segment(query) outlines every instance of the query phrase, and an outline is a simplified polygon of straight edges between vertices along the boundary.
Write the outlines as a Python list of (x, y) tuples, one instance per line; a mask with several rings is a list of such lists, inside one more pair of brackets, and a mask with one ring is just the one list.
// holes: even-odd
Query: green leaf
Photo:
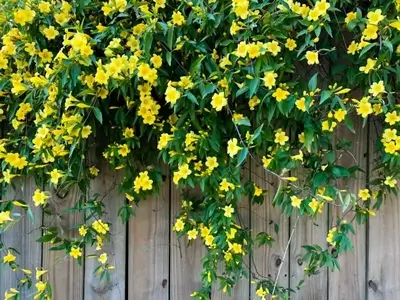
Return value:
[(261, 133), (263, 128), (264, 124), (261, 124), (255, 131), (254, 133), (249, 140), (249, 145), (257, 139)]
[(308, 87), (309, 91), (313, 91), (317, 88), (318, 80), (318, 72), (314, 74), (311, 78), (308, 83)]
[(334, 166), (332, 169), (332, 174), (334, 178), (341, 178), (350, 176), (350, 172), (345, 167), (339, 166)]
[(325, 90), (323, 91), (322, 91), (320, 99), (320, 104), (324, 103), (327, 100), (332, 96), (333, 92), (329, 90)]
[(376, 43), (372, 43), (370, 44), (363, 49), (360, 54), (359, 58), (363, 57), (366, 53), (376, 45)]
[(187, 98), (192, 102), (197, 105), (199, 105), (199, 104), (196, 98), (191, 92), (187, 92), (186, 95)]
[(244, 162), (247, 157), (249, 151), (247, 147), (244, 148), (239, 152), (238, 157), (238, 161), (236, 167), (238, 167)]
[(314, 187), (321, 187), (319, 186), (325, 185), (328, 180), (328, 176), (323, 172), (319, 172), (317, 173), (316, 173), (313, 179), (313, 183)]
[(258, 89), (260, 81), (259, 78), (255, 78), (251, 80), (249, 86), (249, 98), (250, 98), (255, 94)]
[(251, 126), (250, 120), (246, 117), (241, 119), (240, 119), (236, 121), (235, 120), (235, 124), (239, 125), (250, 126)]
[(193, 76), (200, 73), (201, 69), (201, 64), (205, 57), (203, 54), (202, 56), (198, 57), (195, 61), (191, 66), (189, 71), (192, 76)]
[(100, 123), (101, 124), (103, 123), (103, 119), (102, 114), (99, 108), (95, 107), (93, 109), (94, 114), (96, 118)]

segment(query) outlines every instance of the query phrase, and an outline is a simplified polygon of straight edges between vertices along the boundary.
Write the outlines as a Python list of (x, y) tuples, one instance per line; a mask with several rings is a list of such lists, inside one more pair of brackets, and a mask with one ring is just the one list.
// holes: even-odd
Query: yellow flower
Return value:
[(285, 47), (291, 51), (293, 51), (297, 46), (296, 41), (292, 39), (289, 38), (286, 40)]
[(50, 27), (43, 29), (43, 33), (48, 40), (50, 40), (55, 39), (55, 38), (59, 33), (55, 28), (54, 26), (50, 26)]
[(186, 23), (185, 18), (181, 13), (180, 11), (176, 12), (177, 11), (173, 12), (172, 17), (172, 22), (174, 25), (178, 25), (178, 26), (182, 25)]
[(369, 59), (368, 57), (366, 66), (361, 66), (359, 69), (360, 71), (366, 73), (364, 74), (368, 74), (371, 70), (373, 70), (377, 62), (378, 61), (370, 58)]
[(375, 9), (377, 10), (368, 12), (367, 16), (368, 22), (369, 24), (378, 25), (379, 22), (383, 20), (384, 20), (385, 16), (383, 15), (382, 14), (382, 10), (380, 9)]
[(275, 134), (275, 138), (274, 142), (277, 144), (281, 145), (281, 146), (285, 145), (285, 144), (289, 139), (289, 138), (284, 131), (281, 130), (283, 129), (278, 129), (276, 133)]
[(185, 179), (193, 172), (190, 169), (188, 164), (186, 163), (181, 165), (180, 165), (178, 169), (178, 173), (180, 177), (180, 178)]
[(340, 122), (344, 120), (346, 115), (347, 115), (347, 111), (340, 108), (336, 112), (335, 110), (334, 117), (338, 122)]
[(396, 111), (392, 111), (392, 112), (387, 113), (385, 118), (385, 122), (389, 124), (390, 125), (394, 125), (398, 122), (400, 121), (400, 117), (397, 113)]
[(279, 76), (273, 71), (268, 71), (264, 73), (264, 77), (263, 80), (266, 87), (270, 89), (276, 85), (276, 78)]
[(81, 252), (80, 248), (76, 247), (72, 247), (69, 254), (70, 254), (70, 256), (76, 259), (77, 259), (77, 258), (82, 256), (82, 252)]
[(275, 91), (272, 95), (276, 100), (278, 102), (280, 102), (287, 99), (290, 94), (289, 92), (279, 87)]
[(259, 98), (257, 96), (253, 96), (249, 101), (248, 104), (251, 111), (255, 109), (255, 108), (260, 102)]
[(169, 85), (166, 90), (165, 93), (165, 98), (166, 102), (171, 103), (172, 105), (176, 104), (177, 100), (181, 97), (181, 93), (174, 87), (170, 85)]
[(89, 168), (89, 172), (91, 175), (96, 177), (96, 175), (97, 177), (99, 173), (99, 169), (97, 167), (93, 166)]
[(208, 157), (207, 156), (206, 161), (205, 165), (209, 168), (207, 169), (211, 171), (218, 167), (217, 157), (213, 156), (215, 157)]
[(302, 204), (303, 199), (299, 198), (296, 196), (292, 196), (290, 197), (291, 201), (291, 205), (296, 208), (300, 208), (301, 202)]
[(92, 228), (97, 232), (100, 234), (106, 234), (109, 230), (109, 225), (101, 220), (100, 218), (99, 220), (95, 220), (92, 224)]
[(348, 13), (347, 14), (345, 19), (345, 23), (348, 24), (353, 20), (357, 18), (357, 13), (355, 12), (350, 12)]
[(140, 189), (144, 190), (142, 191), (151, 190), (153, 187), (153, 180), (149, 178), (148, 171), (143, 171), (145, 172), (140, 172), (139, 175), (135, 178), (134, 183), (134, 188), (136, 193), (139, 193)]
[(231, 218), (233, 213), (234, 213), (234, 207), (233, 209), (231, 205), (228, 206), (226, 206), (223, 208), (224, 212), (224, 216), (228, 218)]
[(108, 82), (109, 76), (105, 71), (100, 68), (98, 68), (95, 77), (95, 81), (100, 84), (106, 85)]
[(9, 221), (12, 221), (12, 218), (10, 216), (10, 211), (3, 211), (1, 212), (0, 213), (0, 226), (5, 223)]
[(238, 142), (237, 138), (233, 138), (228, 141), (227, 152), (229, 156), (233, 158), (242, 148), (239, 145), (238, 147)]
[(306, 104), (305, 106), (306, 102), (305, 104), (306, 99), (303, 97), (301, 98), (297, 100), (296, 100), (295, 104), (298, 109), (304, 112), (306, 112)]
[(161, 56), (157, 55), (154, 54), (151, 59), (152, 65), (153, 63), (154, 68), (158, 69), (159, 68), (162, 66), (162, 60)]
[(369, 90), (369, 93), (376, 97), (382, 93), (385, 93), (385, 88), (384, 83), (381, 79), (379, 82), (374, 82), (371, 86)]
[(386, 178), (384, 182), (384, 184), (391, 187), (392, 188), (394, 188), (397, 184), (397, 180), (391, 176), (390, 176), (386, 177)]
[(359, 49), (359, 44), (354, 41), (353, 40), (349, 46), (348, 45), (347, 53), (350, 54), (354, 55)]
[(42, 281), (38, 281), (35, 285), (37, 291), (40, 293), (44, 291), (46, 289), (47, 283)]
[(22, 26), (24, 26), (28, 23), (32, 23), (33, 20), (36, 14), (35, 11), (34, 11), (29, 8), (24, 8), (26, 9), (19, 9), (15, 12), (14, 13), (14, 21)]
[(243, 41), (238, 44), (237, 49), (235, 53), (238, 57), (242, 57), (242, 58), (246, 57), (248, 50), (249, 46), (246, 44), (247, 43)]
[(359, 189), (358, 196), (364, 201), (365, 201), (369, 199), (370, 197), (370, 193), (368, 189), (361, 189), (360, 191)]
[(188, 240), (194, 240), (196, 239), (198, 235), (198, 231), (195, 229), (191, 229), (193, 230), (188, 231)]
[(331, 229), (328, 232), (328, 234), (326, 240), (329, 244), (333, 245), (337, 244), (334, 241), (335, 234), (337, 230), (337, 228), (335, 227)]
[(3, 261), (5, 264), (13, 262), (16, 260), (16, 256), (15, 256), (8, 251), (8, 254), (7, 255), (3, 257)]
[(305, 56), (307, 60), (307, 63), (310, 65), (319, 64), (319, 61), (318, 52), (314, 51), (307, 51)]
[(368, 41), (369, 40), (374, 40), (378, 38), (378, 26), (370, 24), (368, 24), (365, 29), (364, 29), (362, 33), (364, 40)]
[(32, 198), (35, 206), (45, 205), (46, 204), (46, 200), (50, 197), (43, 192), (39, 190), (41, 189), (36, 189)]
[(211, 104), (213, 108), (217, 111), (221, 111), (223, 107), (227, 105), (227, 99), (224, 94), (225, 93), (221, 92), (217, 94), (215, 93), (212, 97), (212, 99)]
[(50, 3), (45, 1), (41, 1), (38, 6), (39, 10), (41, 13), (46, 14), (50, 12), (51, 10), (51, 5)]
[(266, 45), (266, 47), (267, 51), (271, 53), (273, 55), (271, 56), (276, 56), (281, 50), (281, 48), (278, 43), (279, 42), (273, 41), (272, 42), (268, 42)]
[(127, 144), (122, 144), (124, 145), (120, 145), (118, 149), (118, 154), (122, 156), (122, 157), (126, 157), (130, 152), (130, 149), (129, 149)]
[(103, 253), (98, 257), (98, 261), (102, 264), (104, 265), (104, 263), (105, 265), (108, 259), (107, 253)]
[(317, 213), (322, 213), (323, 202), (322, 204), (322, 202), (318, 202), (314, 197), (310, 203), (309, 202), (309, 206), (312, 210), (314, 214), (317, 210), (319, 212)]
[(83, 225), (79, 227), (78, 231), (80, 235), (84, 237), (85, 235), (86, 237), (87, 232), (87, 228)]
[(263, 191), (261, 188), (259, 188), (255, 183), (254, 186), (254, 196), (255, 196), (257, 197), (262, 195)]
[(371, 103), (368, 102), (368, 98), (367, 97), (363, 97), (359, 103), (358, 102), (357, 109), (357, 114), (363, 116), (361, 117), (365, 118), (374, 111), (372, 109)]
[(256, 57), (260, 56), (260, 48), (258, 44), (252, 43), (250, 44), (249, 44), (247, 48), (248, 54), (251, 59), (258, 58)]
[(185, 224), (181, 219), (177, 219), (173, 229), (178, 232), (182, 231), (184, 228)]
[(233, 253), (238, 254), (244, 254), (244, 252), (242, 248), (242, 245), (237, 243), (233, 243), (233, 244), (228, 243), (229, 247), (230, 248), (228, 249), (233, 251)]
[(173, 139), (173, 135), (172, 134), (162, 133), (158, 142), (157, 149), (161, 150), (167, 147), (168, 143)]
[[(396, 129), (392, 129), (386, 128), (384, 132), (382, 136), (382, 137), (385, 142), (389, 142), (393, 140), (396, 140), (397, 136), (397, 131)], [(396, 114), (395, 119), (397, 122), (397, 116)]]
[(50, 181), (54, 184), (58, 184), (59, 180), (59, 179), (63, 177), (63, 173), (57, 169), (53, 169), (50, 173), (51, 180)]

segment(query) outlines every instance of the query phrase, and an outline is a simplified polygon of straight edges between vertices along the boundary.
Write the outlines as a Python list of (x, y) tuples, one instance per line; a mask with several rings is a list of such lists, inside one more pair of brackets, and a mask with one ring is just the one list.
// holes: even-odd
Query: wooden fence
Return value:
[[(131, 299), (177, 300), (190, 299), (190, 293), (200, 287), (201, 258), (205, 251), (199, 240), (195, 246), (187, 247), (184, 240), (178, 241), (175, 234), (171, 229), (180, 206), (181, 196), (168, 177), (158, 197), (150, 198), (140, 204), (135, 217), (125, 226), (117, 216), (117, 208), (125, 200), (118, 192), (115, 173), (103, 169), (91, 188), (92, 192), (103, 194), (108, 213), (106, 219), (114, 224), (112, 230), (113, 240), (103, 248), (109, 255), (110, 262), (116, 266), (110, 282), (102, 283), (92, 274), (96, 264), (95, 259), (86, 259), (81, 268), (75, 261), (61, 253), (48, 251), (48, 246), (33, 242), (42, 234), (41, 224), (56, 224), (65, 230), (64, 235), (76, 235), (74, 225), (80, 222), (80, 216), (65, 214), (50, 219), (38, 209), (34, 209), (34, 223), (25, 218), (0, 238), (9, 246), (22, 251), (17, 263), (31, 270), (40, 265), (49, 270), (49, 281), (53, 288), (53, 299), (59, 300), (104, 299), (110, 300)], [(366, 226), (356, 228), (357, 232), (353, 239), (355, 247), (353, 252), (340, 257), (342, 272), (324, 271), (306, 281), (301, 290), (290, 299), (319, 300), (400, 299), (400, 203), (393, 196), (383, 206), (376, 216), (371, 218)], [(279, 210), (272, 208), (270, 201), (274, 194), (273, 189), (267, 182), (276, 183), (275, 179), (267, 175), (260, 167), (250, 164), (243, 172), (254, 179), (258, 185), (271, 192), (267, 194), (264, 205), (249, 207), (246, 199), (241, 206), (241, 214), (246, 225), (256, 234), (261, 231), (274, 233), (273, 224), (278, 224), (280, 229), (272, 249), (268, 246), (257, 248), (252, 256), (245, 257), (254, 277), (268, 276), (276, 278), (279, 267), (283, 264), (279, 280), (280, 284), (294, 288), (303, 277), (302, 245), (315, 243), (324, 244), (328, 228), (334, 224), (335, 216), (341, 212), (339, 207), (329, 206), (323, 217), (313, 221), (299, 219), (285, 259), (283, 258), (286, 247), (297, 217), (288, 218), (280, 214)], [(353, 156), (342, 152), (339, 158), (342, 163), (353, 163), (356, 159), (368, 172), (355, 180), (346, 183), (354, 192), (365, 186), (367, 178), (372, 176), (371, 140), (375, 135), (375, 128), (372, 123), (368, 140), (368, 131), (355, 135), (344, 129), (340, 129), (338, 135), (354, 142)], [(243, 279), (234, 290), (231, 298), (224, 294), (216, 287), (212, 290), (211, 299), (256, 299), (254, 288), (249, 279)], [(21, 274), (11, 272), (0, 263), (0, 295), (9, 287), (14, 287)], [(63, 199), (53, 199), (58, 211), (68, 208), (78, 200), (78, 192), (71, 192)], [(24, 190), (18, 190), (7, 197), (30, 199), (35, 188), (33, 182), (27, 182)], [(25, 293), (22, 299), (32, 299), (33, 295)], [(85, 249), (86, 254), (94, 253), (94, 249)], [(360, 132), (360, 124), (356, 124), (356, 131)]]

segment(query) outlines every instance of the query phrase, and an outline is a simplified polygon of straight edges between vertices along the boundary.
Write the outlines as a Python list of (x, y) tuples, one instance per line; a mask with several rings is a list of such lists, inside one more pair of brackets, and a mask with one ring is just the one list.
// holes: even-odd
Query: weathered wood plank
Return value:
[[(369, 300), (375, 300), (400, 299), (400, 271), (399, 267), (400, 263), (400, 240), (398, 232), (400, 228), (400, 203), (398, 197), (393, 195), (384, 199), (382, 206), (376, 213), (376, 216), (370, 218), (369, 222), (368, 239), (368, 277), (366, 281), (367, 287), (367, 295)], [(372, 154), (375, 149), (376, 141), (382, 133), (382, 125), (379, 120), (371, 120), (370, 127), (370, 176), (371, 180), (378, 178), (378, 171), (372, 172), (373, 167), (377, 165)]]
[(206, 249), (199, 237), (192, 246), (187, 246), (187, 239), (186, 237), (178, 239), (176, 234), (172, 229), (173, 226), (176, 220), (175, 218), (181, 208), (182, 199), (181, 192), (172, 182), (171, 184), (171, 221), (169, 226), (171, 231), (170, 250), (170, 272), (171, 276), (170, 281), (170, 299), (190, 299), (190, 294), (202, 287), (201, 278), (201, 273), (202, 269), (201, 258), (204, 257)]
[(141, 202), (136, 210), (136, 214), (131, 220), (129, 224), (129, 254), (128, 295), (128, 299), (150, 299), (165, 300), (169, 299), (169, 254), (170, 202), (170, 178), (168, 175), (164, 183), (160, 188), (159, 196), (149, 197)]
[[(16, 262), (22, 268), (30, 270), (35, 274), (35, 268), (41, 268), (41, 252), (42, 248), (41, 244), (35, 241), (41, 236), (42, 212), (40, 208), (34, 207), (32, 199), (32, 196), (36, 186), (33, 179), (23, 179), (21, 183), (17, 183), (15, 191), (10, 187), (4, 199), (9, 200), (24, 200), (31, 208), (34, 218), (33, 222), (27, 215), (26, 211), (20, 208), (14, 208), (13, 213), (21, 213), (21, 219), (10, 229), (0, 235), (2, 240), (7, 248), (11, 247), (16, 249), (21, 253), (17, 257)], [(12, 287), (16, 289), (18, 281), (23, 277), (23, 271), (12, 272), (8, 266), (3, 265), (1, 260), (0, 267), (0, 295), (3, 296), (6, 290)], [(34, 290), (22, 289), (20, 295), (21, 299), (33, 298)], [(1, 258), (5, 255), (7, 253), (2, 253)], [(33, 283), (35, 283), (35, 279), (33, 275)], [(18, 217), (13, 217), (14, 221)]]
[[(323, 246), (325, 242), (327, 231), (327, 207), (325, 207), (322, 214), (318, 214), (315, 219), (309, 219), (305, 216), (300, 216), (297, 222), (296, 231), (292, 239), (291, 245), (290, 268), (290, 287), (297, 292), (292, 297), (299, 300), (320, 300), (327, 299), (327, 279), (328, 273), (326, 267), (317, 274), (309, 277), (305, 277), (304, 272), (305, 263), (304, 265), (302, 259), (306, 251), (301, 246), (317, 244)], [(295, 288), (301, 280), (305, 280), (299, 291)], [(292, 217), (291, 222), (293, 225), (297, 218), (296, 212)]]
[(120, 174), (114, 170), (109, 169), (105, 161), (100, 164), (100, 173), (91, 183), (89, 195), (92, 197), (96, 194), (98, 195), (98, 200), (104, 202), (106, 214), (103, 221), (110, 223), (111, 236), (110, 241), (105, 241), (102, 250), (96, 251), (95, 247), (87, 246), (85, 250), (86, 255), (95, 254), (99, 255), (103, 253), (107, 254), (108, 258), (107, 262), (116, 267), (111, 273), (110, 281), (100, 280), (98, 275), (94, 274), (94, 270), (100, 265), (96, 258), (86, 258), (85, 263), (85, 300), (114, 300), (125, 299), (126, 261), (126, 235), (127, 225), (123, 223), (121, 219), (118, 215), (118, 211), (125, 201), (125, 195), (119, 192), (118, 187), (120, 180)]
[[(356, 234), (351, 236), (354, 247), (354, 252), (349, 252), (344, 254), (339, 257), (339, 262), (341, 267), (341, 271), (336, 270), (329, 273), (329, 299), (347, 300), (348, 299), (365, 299), (365, 295), (366, 249), (366, 225), (362, 226), (355, 226)], [(338, 162), (340, 165), (347, 166), (358, 164), (365, 170), (367, 165), (367, 153), (368, 149), (367, 132), (367, 128), (362, 128), (362, 120), (358, 117), (354, 119), (354, 129), (356, 134), (353, 133), (343, 125), (338, 129), (337, 136), (341, 139), (345, 138), (352, 141), (352, 148), (346, 153), (342, 151), (339, 153)], [(357, 178), (347, 181), (341, 183), (344, 188), (357, 195), (359, 190), (366, 187), (366, 173), (364, 174), (358, 174)], [(337, 217), (342, 215), (342, 207), (338, 206), (330, 206), (330, 212), (332, 217), (330, 219), (330, 227), (335, 226)], [(349, 214), (346, 218), (348, 220), (353, 217)]]
[[(250, 298), (250, 277), (248, 278), (241, 278), (234, 288), (232, 290), (231, 296), (228, 295), (228, 293), (224, 293), (219, 285), (219, 282), (213, 285), (213, 288), (211, 294), (211, 298), (213, 299), (223, 300), (227, 299), (234, 300), (244, 300)], [(244, 228), (250, 229), (250, 205), (248, 197), (243, 197), (239, 203), (238, 214), (238, 224)], [(246, 163), (242, 169), (242, 184), (249, 180), (250, 176), (251, 176), (250, 163)], [(246, 255), (243, 259), (245, 266), (250, 267), (250, 255)], [(221, 262), (221, 270), (222, 266), (223, 262)], [(249, 271), (249, 277), (250, 275), (250, 270)]]
[[(53, 299), (66, 300), (83, 300), (84, 282), (83, 266), (79, 266), (77, 261), (68, 255), (63, 251), (50, 251), (51, 244), (47, 243), (43, 245), (43, 263), (44, 269), (48, 270), (48, 282), (52, 287)], [(50, 209), (58, 214), (44, 217), (44, 227), (57, 226), (62, 236), (69, 238), (78, 238), (79, 235), (76, 227), (83, 222), (83, 218), (81, 214), (77, 213), (66, 212), (66, 210), (74, 206), (80, 198), (80, 193), (77, 187), (73, 187), (63, 199), (55, 195), (48, 199)]]
[[(272, 236), (275, 240), (273, 246), (264, 245), (260, 247), (255, 246), (251, 267), (252, 271), (253, 279), (271, 278), (275, 281), (281, 266), (281, 271), (277, 283), (287, 288), (289, 285), (289, 255), (288, 251), (284, 260), (283, 257), (288, 243), (289, 235), (289, 219), (282, 214), (279, 208), (272, 207), (272, 201), (278, 186), (278, 181), (276, 177), (268, 174), (260, 164), (251, 160), (251, 168), (252, 180), (261, 188), (267, 191), (263, 205), (259, 206), (255, 205), (251, 206), (251, 223), (252, 233), (254, 237), (260, 232), (266, 232)], [(251, 299), (255, 298), (255, 286), (251, 287)], [(274, 234), (274, 225), (279, 226), (278, 234)]]

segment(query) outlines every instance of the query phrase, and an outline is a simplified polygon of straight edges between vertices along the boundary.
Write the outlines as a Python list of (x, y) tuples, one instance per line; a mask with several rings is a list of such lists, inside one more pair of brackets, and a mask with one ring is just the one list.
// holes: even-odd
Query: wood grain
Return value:
[[(355, 226), (356, 235), (349, 234), (354, 246), (354, 253), (350, 252), (343, 254), (339, 257), (339, 263), (341, 267), (341, 271), (336, 270), (329, 273), (329, 299), (347, 300), (348, 299), (365, 299), (366, 247), (366, 225), (361, 226)], [(352, 148), (346, 153), (342, 152), (338, 154), (338, 164), (348, 167), (356, 164), (360, 165), (362, 169), (366, 170), (367, 164), (367, 153), (368, 149), (367, 128), (362, 128), (362, 119), (359, 117), (354, 117), (354, 129), (357, 134), (354, 134), (343, 125), (338, 129), (338, 138), (345, 139), (352, 141)], [(366, 187), (366, 173), (357, 173), (357, 178), (342, 182), (342, 187), (357, 195), (359, 190)], [(330, 227), (335, 226), (337, 217), (343, 215), (342, 211), (342, 207), (337, 207), (330, 206), (331, 212)], [(345, 218), (348, 220), (352, 218), (350, 214)]]
[[(319, 273), (309, 277), (305, 277), (304, 272), (304, 267), (307, 265), (302, 261), (305, 251), (301, 246), (317, 244), (324, 246), (327, 232), (327, 207), (325, 207), (322, 213), (312, 220), (305, 216), (301, 216), (297, 222), (296, 232), (291, 242), (290, 265), (290, 287), (297, 292), (291, 296), (295, 299), (302, 300), (320, 300), (327, 299), (327, 269), (325, 268), (319, 271)], [(305, 280), (299, 291), (295, 288), (301, 280)], [(297, 217), (296, 212), (292, 217), (292, 224), (296, 221)]]
[[(376, 217), (371, 217), (369, 221), (368, 240), (368, 248), (369, 252), (368, 259), (368, 278), (366, 279), (368, 300), (373, 300), (400, 299), (400, 271), (399, 267), (400, 263), (400, 241), (398, 233), (400, 229), (400, 205), (398, 197), (393, 195), (384, 198), (382, 206), (376, 213)], [(378, 178), (378, 172), (371, 172), (376, 163), (373, 156), (377, 139), (382, 133), (382, 125), (379, 120), (373, 120), (370, 125), (370, 149), (369, 154), (371, 169), (370, 176), (371, 180)]]
[[(281, 213), (280, 209), (272, 207), (272, 201), (278, 186), (278, 181), (276, 177), (267, 174), (263, 167), (252, 159), (251, 164), (251, 169), (252, 179), (258, 186), (267, 191), (264, 202), (261, 206), (253, 205), (251, 209), (251, 226), (254, 239), (259, 232), (266, 232), (271, 235), (275, 240), (273, 246), (264, 245), (260, 247), (255, 247), (251, 265), (253, 277), (253, 279), (262, 279), (266, 277), (271, 278), (275, 281), (277, 277), (279, 269), (282, 263), (281, 272), (278, 280), (278, 284), (288, 288), (289, 284), (289, 252), (284, 260), (283, 258), (289, 237), (289, 219)], [(251, 299), (255, 298), (255, 286), (253, 285), (251, 289)], [(274, 223), (280, 227), (277, 235), (274, 231)]]
[[(11, 229), (7, 230), (4, 234), (0, 234), (2, 240), (7, 248), (11, 247), (17, 249), (20, 253), (19, 255), (13, 254), (17, 256), (16, 262), (22, 268), (30, 270), (34, 273), (35, 268), (41, 268), (41, 256), (42, 248), (41, 244), (35, 241), (41, 236), (42, 212), (40, 208), (34, 207), (32, 199), (32, 196), (36, 186), (33, 179), (22, 179), (20, 183), (16, 182), (16, 189), (9, 188), (5, 197), (6, 200), (24, 200), (30, 207), (33, 214), (33, 221), (28, 217), (26, 211), (18, 207), (13, 210), (13, 213), (21, 213), (21, 218)], [(12, 272), (10, 268), (1, 262), (0, 265), (0, 295), (3, 296), (5, 291), (12, 287), (16, 289), (18, 281), (23, 277), (23, 271)], [(20, 295), (22, 299), (33, 298), (33, 290), (22, 289)], [(13, 219), (16, 220), (18, 217), (14, 215)], [(1, 257), (7, 253), (1, 253)]]
[(100, 165), (100, 173), (91, 183), (89, 195), (93, 196), (98, 193), (98, 200), (104, 203), (107, 214), (103, 217), (103, 221), (113, 224), (110, 227), (111, 236), (110, 241), (105, 241), (102, 250), (96, 252), (95, 247), (87, 246), (85, 250), (86, 255), (107, 253), (108, 259), (108, 263), (116, 267), (111, 273), (110, 281), (100, 280), (98, 275), (94, 274), (94, 270), (100, 265), (96, 258), (86, 258), (85, 263), (85, 300), (119, 300), (125, 298), (126, 263), (126, 247), (127, 225), (123, 223), (121, 219), (118, 215), (118, 211), (125, 201), (125, 195), (119, 192), (118, 187), (121, 175), (117, 171), (108, 169), (106, 161), (95, 165)]
[[(154, 299), (167, 300), (169, 296), (169, 232), (170, 224), (169, 220), (170, 216), (170, 177), (167, 176), (165, 182), (160, 188), (159, 195), (150, 197), (140, 202), (135, 215), (130, 221), (129, 226), (129, 258), (128, 265), (129, 269), (128, 280), (128, 299)], [(165, 168), (164, 173), (168, 174)]]
[(181, 208), (181, 202), (182, 200), (181, 191), (171, 182), (171, 211), (170, 228), (171, 232), (170, 249), (170, 272), (171, 276), (170, 281), (170, 300), (190, 299), (190, 294), (202, 287), (201, 278), (202, 265), (201, 262), (202, 257), (204, 257), (206, 249), (199, 237), (192, 246), (187, 246), (187, 238), (185, 237), (178, 240), (176, 233), (171, 229), (176, 220), (175, 218)]
[[(65, 254), (65, 250), (59, 251), (50, 251), (51, 244), (47, 243), (43, 245), (43, 266), (48, 272), (48, 282), (52, 287), (53, 299), (62, 300), (83, 300), (84, 280), (83, 266), (79, 266), (77, 260)], [(76, 204), (80, 197), (80, 192), (77, 187), (73, 187), (63, 199), (55, 195), (49, 199), (49, 203), (50, 209), (57, 215), (45, 216), (44, 223), (44, 227), (56, 226), (61, 236), (68, 238), (78, 238), (77, 226), (83, 222), (83, 216), (79, 213), (65, 212)]]

